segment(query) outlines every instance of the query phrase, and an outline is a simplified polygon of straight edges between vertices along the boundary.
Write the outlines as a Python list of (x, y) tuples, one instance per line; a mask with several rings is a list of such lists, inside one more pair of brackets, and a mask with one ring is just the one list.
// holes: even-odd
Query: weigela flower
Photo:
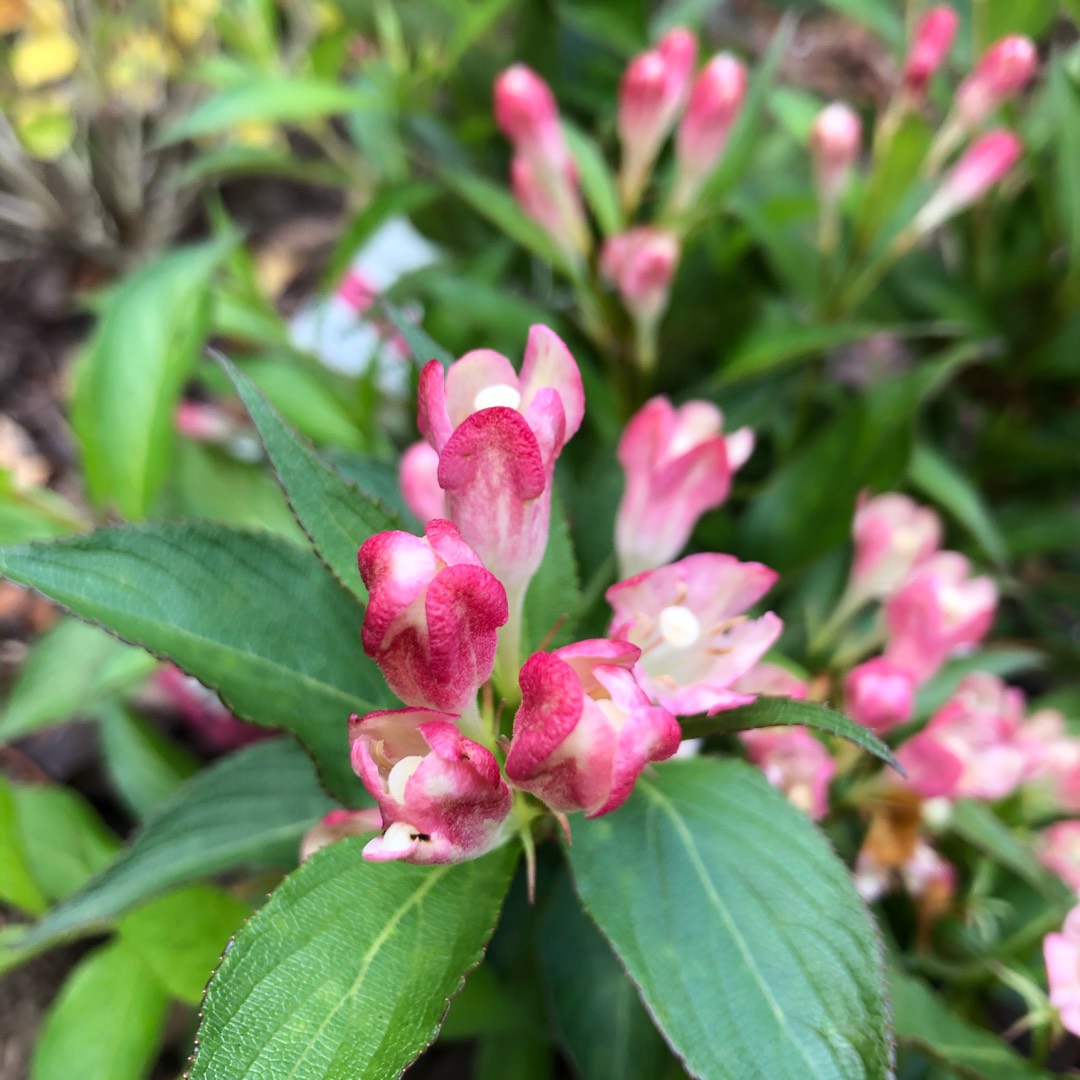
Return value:
[(305, 833), (300, 846), (300, 862), (304, 862), (318, 851), (346, 837), (362, 835), (382, 830), (381, 812), (373, 807), (354, 811), (338, 808), (329, 812), (314, 826)]
[(449, 514), (467, 542), (513, 596), (522, 592), (540, 564), (547, 543), (552, 476), (556, 459), (566, 441), (579, 429), (585, 411), (581, 375), (569, 350), (549, 328), (537, 325), (530, 330), (520, 377), (506, 357), (492, 350), (473, 350), (445, 371), (436, 360), (425, 366), (420, 377), (418, 423), (422, 434), (439, 454), (438, 482), (446, 493)]
[(1045, 788), (1054, 807), (1069, 813), (1080, 813), (1080, 740), (1068, 732), (1063, 714), (1055, 709), (1044, 708), (1035, 711), (1021, 726), (1017, 740), (1024, 753), (1026, 762), (1025, 782), (1033, 782)]
[(969, 560), (954, 552), (939, 552), (924, 562), (910, 577), (906, 584), (887, 601), (885, 612), (890, 635), (885, 654), (886, 658), (899, 667), (907, 670), (919, 684), (925, 681), (954, 653), (976, 644), (985, 636), (993, 620), (998, 594), (994, 582), (988, 577), (971, 577)]
[(884, 658), (876, 658), (859, 665), (850, 671), (844, 681), (845, 712), (854, 720), (880, 734), (909, 720), (913, 711), (915, 685), (911, 674)]
[(789, 801), (815, 820), (824, 817), (828, 809), (828, 788), (835, 773), (835, 762), (822, 743), (804, 728), (795, 725), (747, 730), (740, 733), (750, 760), (762, 770), (767, 780), (787, 797)]
[(682, 729), (670, 712), (653, 704), (637, 682), (632, 670), (640, 651), (628, 642), (599, 639), (569, 645), (550, 653), (535, 653), (520, 669), (522, 702), (514, 720), (513, 737), (505, 764), (506, 776), (514, 786), (533, 794), (559, 813), (583, 810), (591, 818), (616, 810), (629, 796), (641, 772), (649, 762), (667, 759), (678, 750)]
[(376, 801), (381, 812), (383, 832), (364, 847), (363, 857), (371, 861), (399, 860), (419, 864), (456, 862), (476, 858), (498, 845), (506, 836), (505, 824), (513, 798), (493, 755), (481, 745), (463, 736), (453, 716), (428, 709), (382, 711), (349, 719), (352, 766)]
[(901, 494), (887, 493), (870, 498), (860, 498), (853, 522), (855, 553), (851, 576), (851, 589), (862, 601), (890, 596), (906, 581), (916, 567), (922, 564), (941, 546), (941, 520), (934, 511)]
[(782, 632), (782, 621), (771, 612), (753, 620), (744, 613), (772, 587), (777, 573), (759, 563), (745, 563), (725, 554), (702, 553), (636, 576), (610, 587), (605, 596), (615, 612), (609, 635), (632, 642), (642, 651), (637, 671), (642, 685), (654, 699), (677, 715), (694, 715), (752, 702), (753, 695), (734, 690), (733, 685), (751, 670)]
[(447, 516), (445, 495), (438, 481), (439, 454), (427, 441), (420, 441), (407, 448), (402, 456), (399, 467), (399, 485), (405, 502), (411, 512), (423, 523)]
[(600, 256), (600, 271), (605, 280), (617, 287), (624, 305), (634, 318), (647, 325), (654, 324), (666, 309), (672, 280), (679, 260), (680, 248), (678, 238), (671, 232), (648, 226), (641, 226), (611, 237), (605, 244)]
[(861, 139), (861, 122), (857, 114), (847, 105), (841, 102), (834, 102), (819, 112), (812, 125), (810, 133), (810, 147), (818, 193), (823, 203), (832, 205), (838, 200), (846, 185), (852, 167), (859, 155)]
[(1069, 820), (1056, 823), (1043, 831), (1039, 838), (1037, 852), (1040, 862), (1065, 882), (1072, 889), (1080, 893), (1080, 821)]
[(732, 475), (752, 453), (754, 433), (745, 428), (724, 436), (722, 412), (708, 401), (692, 401), (676, 409), (666, 397), (655, 397), (630, 419), (616, 451), (625, 476), (625, 488), (617, 513), (615, 542), (623, 577), (665, 564), (682, 550), (701, 514), (724, 503), (730, 491)]
[(437, 519), (427, 522), (424, 539), (401, 531), (377, 533), (362, 544), (357, 562), (370, 597), (361, 632), (364, 652), (378, 663), (391, 689), (407, 704), (459, 714), (475, 703), (476, 691), (492, 674), (499, 627), (508, 621), (506, 590), (448, 521)]
[(1006, 37), (995, 43), (982, 55), (972, 73), (963, 81), (957, 91), (955, 102), (955, 114), (963, 126), (970, 130), (982, 122), (993, 110), (1022, 91), (1034, 76), (1039, 61), (1034, 42), (1023, 36), (1015, 35)]
[(903, 70), (903, 87), (914, 97), (921, 98), (934, 74), (942, 67), (952, 46), (960, 20), (954, 9), (947, 5), (939, 5), (928, 10), (919, 21)]
[(1080, 1035), (1080, 906), (1072, 909), (1067, 916), (1061, 933), (1050, 933), (1044, 938), (1043, 949), (1049, 989), (1049, 1002), (1058, 1011), (1063, 1027), (1074, 1034)]

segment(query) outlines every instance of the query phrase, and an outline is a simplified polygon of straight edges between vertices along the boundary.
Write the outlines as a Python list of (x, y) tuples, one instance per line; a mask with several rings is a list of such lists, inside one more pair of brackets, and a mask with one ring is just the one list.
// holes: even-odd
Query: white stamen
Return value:
[(701, 635), (700, 622), (691, 610), (684, 606), (676, 605), (664, 608), (659, 615), (659, 630), (665, 642), (675, 648), (686, 648), (696, 643)]
[(420, 755), (405, 756), (395, 764), (388, 775), (387, 784), (390, 796), (398, 803), (405, 803), (405, 789), (408, 781), (424, 759)]
[(484, 388), (477, 393), (474, 399), (474, 411), (495, 407), (506, 407), (517, 410), (521, 401), (521, 396), (518, 390), (511, 386), (504, 384), (496, 384)]

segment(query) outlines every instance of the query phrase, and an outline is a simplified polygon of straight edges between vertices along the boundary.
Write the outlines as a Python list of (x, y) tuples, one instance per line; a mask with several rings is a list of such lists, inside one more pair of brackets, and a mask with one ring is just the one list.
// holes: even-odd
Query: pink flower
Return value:
[(667, 710), (653, 705), (635, 679), (632, 669), (639, 651), (627, 642), (599, 639), (569, 645), (550, 653), (535, 653), (520, 670), (522, 703), (514, 719), (513, 737), (505, 765), (506, 777), (516, 786), (537, 796), (553, 809), (563, 813), (584, 810), (589, 818), (615, 811), (628, 797), (646, 763), (670, 758), (680, 746), (681, 727)]
[(370, 596), (362, 628), (364, 652), (378, 663), (390, 687), (407, 704), (459, 714), (474, 706), (477, 689), (492, 675), (498, 629), (509, 619), (505, 587), (486, 568), (450, 522), (437, 519), (427, 522), (424, 539), (402, 532), (384, 532), (371, 537), (359, 548), (359, 569)]
[(542, 78), (525, 65), (517, 64), (500, 73), (494, 84), (494, 105), (496, 121), (500, 128), (519, 150), (531, 158), (550, 160), (561, 166), (567, 155), (559, 124), (558, 108), (550, 87)]
[(618, 445), (618, 459), (625, 474), (625, 487), (617, 516), (615, 541), (623, 576), (662, 565), (675, 557), (686, 544), (700, 515), (723, 504), (729, 494), (732, 474), (747, 460), (753, 448), (753, 433), (745, 428), (724, 437), (722, 412), (709, 402), (695, 400), (676, 409), (665, 396), (649, 400), (628, 423)]
[(861, 139), (861, 122), (857, 114), (846, 104), (835, 101), (819, 112), (813, 123), (810, 133), (810, 148), (819, 195), (823, 203), (830, 205), (837, 201), (845, 188), (852, 167), (859, 155)]
[(605, 280), (617, 287), (624, 305), (634, 318), (647, 325), (655, 324), (667, 306), (671, 282), (679, 261), (680, 247), (678, 239), (673, 233), (649, 226), (641, 226), (611, 237), (604, 245), (600, 258), (600, 271)]
[(1045, 829), (1039, 837), (1038, 854), (1040, 862), (1060, 878), (1072, 889), (1080, 892), (1080, 821), (1069, 820), (1057, 823)]
[(815, 820), (824, 817), (828, 809), (828, 788), (835, 772), (835, 763), (822, 743), (802, 727), (786, 726), (748, 730), (740, 733), (750, 760), (762, 770), (768, 782), (785, 794), (788, 800)]
[(1004, 38), (992, 45), (979, 60), (974, 70), (961, 84), (957, 91), (955, 102), (955, 112), (961, 124), (969, 130), (981, 123), (993, 110), (1022, 91), (1034, 76), (1038, 62), (1037, 50), (1031, 39), (1016, 35)]
[(702, 186), (719, 162), (729, 135), (745, 98), (747, 83), (746, 68), (730, 54), (721, 53), (710, 60), (693, 85), (686, 111), (678, 130), (676, 139), (677, 178), (672, 208), (676, 213), (687, 209), (697, 196)]
[(624, 205), (630, 207), (636, 205), (658, 152), (687, 100), (697, 52), (697, 40), (689, 30), (679, 28), (668, 33), (656, 47), (638, 55), (628, 64), (621, 81), (619, 97), (618, 129), (622, 152), (620, 184)]
[(1023, 782), (1027, 763), (1025, 753), (1018, 741), (1023, 709), (1022, 695), (988, 673), (977, 673), (964, 679), (953, 696), (934, 715), (923, 731), (901, 746), (896, 757), (908, 773), (908, 783), (924, 798), (942, 797), (997, 800), (1013, 792)]
[(403, 453), (399, 467), (399, 483), (404, 500), (410, 511), (422, 522), (446, 517), (446, 499), (438, 480), (439, 455), (429, 443), (421, 441), (412, 445)]
[(765, 661), (760, 661), (745, 674), (737, 679), (732, 685), (732, 689), (741, 694), (756, 696), (771, 696), (786, 697), (796, 700), (806, 700), (808, 693), (808, 683), (780, 665)]
[(969, 560), (954, 552), (939, 552), (922, 564), (888, 602), (885, 611), (890, 637), (884, 656), (899, 667), (908, 670), (917, 683), (925, 682), (953, 653), (979, 643), (992, 625), (998, 595), (994, 582), (986, 577), (971, 577)]
[(865, 845), (860, 852), (855, 865), (854, 882), (857, 890), (866, 902), (874, 902), (901, 884), (912, 897), (919, 898), (936, 893), (947, 899), (955, 893), (957, 877), (956, 868), (920, 837), (916, 842), (911, 856), (898, 866), (877, 861), (872, 850)]
[(512, 806), (512, 794), (501, 775), (497, 761), (487, 749), (462, 735), (455, 723), (456, 717), (426, 709), (405, 709), (350, 717), (349, 734), (353, 767), (381, 810), (383, 833), (364, 848), (364, 858), (371, 861), (399, 860), (421, 864), (457, 862), (475, 858), (497, 846), (506, 836), (505, 822)]
[(1080, 907), (1075, 907), (1067, 915), (1062, 932), (1049, 934), (1044, 938), (1043, 948), (1048, 982), (1050, 1003), (1059, 1013), (1063, 1027), (1074, 1034), (1080, 1035)]
[(237, 718), (223, 703), (216, 693), (172, 664), (166, 664), (155, 672), (154, 682), (193, 734), (196, 742), (212, 753), (223, 753), (271, 736), (273, 732)]
[(916, 29), (912, 45), (904, 66), (903, 81), (904, 88), (913, 96), (921, 99), (930, 81), (946, 60), (955, 38), (959, 20), (956, 11), (948, 5), (939, 5), (928, 10), (921, 19)]
[(970, 147), (945, 177), (915, 218), (913, 228), (918, 233), (929, 232), (978, 201), (1003, 179), (1013, 167), (1021, 155), (1022, 145), (1017, 137), (1009, 131), (998, 129), (983, 136)]
[(421, 432), (439, 454), (438, 482), (446, 493), (449, 514), (467, 542), (506, 587), (513, 605), (539, 566), (547, 543), (552, 477), (555, 461), (566, 441), (579, 429), (584, 413), (584, 395), (578, 366), (562, 341), (548, 327), (531, 327), (520, 377), (506, 357), (491, 350), (475, 350), (465, 355), (445, 372), (437, 361), (430, 362), (420, 374), (418, 422)]
[(880, 734), (911, 719), (914, 701), (915, 684), (909, 673), (884, 658), (876, 658), (863, 663), (850, 671), (844, 681), (845, 710), (852, 719)]
[(861, 497), (852, 525), (855, 550), (850, 589), (864, 602), (869, 599), (889, 597), (907, 580), (913, 570), (924, 562), (941, 546), (941, 524), (937, 513), (901, 494), (889, 493), (870, 498)]
[(1046, 791), (1055, 808), (1070, 813), (1080, 813), (1080, 740), (1068, 732), (1063, 715), (1057, 710), (1045, 708), (1036, 711), (1019, 727), (1017, 742), (1025, 756), (1025, 782), (1034, 782)]
[(782, 621), (771, 612), (752, 620), (744, 613), (770, 589), (778, 575), (759, 563), (743, 563), (725, 554), (701, 553), (611, 586), (605, 595), (615, 612), (609, 632), (612, 637), (628, 640), (642, 650), (637, 672), (640, 682), (653, 699), (679, 716), (729, 708), (753, 701), (753, 695), (735, 690), (732, 686), (752, 669), (781, 634)]
[(378, 831), (382, 828), (380, 811), (371, 807), (355, 811), (339, 808), (329, 812), (314, 826), (305, 833), (300, 846), (300, 862), (304, 862), (318, 851), (344, 838)]

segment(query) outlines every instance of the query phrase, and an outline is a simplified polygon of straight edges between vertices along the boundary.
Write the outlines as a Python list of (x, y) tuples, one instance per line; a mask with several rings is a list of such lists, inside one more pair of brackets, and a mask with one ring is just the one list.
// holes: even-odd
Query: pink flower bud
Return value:
[(342, 278), (336, 290), (336, 296), (349, 308), (356, 314), (361, 314), (369, 310), (378, 295), (379, 290), (361, 271), (355, 268), (350, 268)]
[(1080, 892), (1080, 821), (1070, 820), (1051, 825), (1040, 834), (1038, 846), (1038, 857), (1041, 863), (1059, 877), (1072, 889)]
[(928, 10), (920, 20), (903, 70), (903, 86), (908, 93), (918, 98), (922, 98), (930, 81), (945, 62), (956, 35), (959, 19), (954, 9), (947, 5), (939, 5)]
[(752, 694), (736, 691), (732, 686), (752, 669), (781, 633), (782, 621), (771, 612), (753, 620), (744, 613), (770, 589), (778, 575), (759, 563), (743, 563), (725, 554), (702, 553), (636, 576), (610, 587), (605, 596), (615, 612), (609, 632), (615, 638), (626, 639), (642, 650), (637, 673), (644, 689), (659, 703), (677, 715), (692, 715), (732, 707), (753, 701)]
[(616, 520), (616, 547), (623, 577), (660, 566), (676, 556), (685, 545), (702, 513), (720, 506), (729, 495), (732, 473), (747, 455), (747, 441), (741, 430), (725, 438), (722, 412), (708, 401), (692, 401), (676, 409), (665, 396), (649, 400), (628, 423), (618, 445), (618, 460), (624, 471), (625, 487)]
[(954, 653), (978, 643), (990, 629), (999, 596), (994, 582), (986, 577), (971, 577), (969, 560), (954, 552), (939, 552), (921, 565), (902, 588), (888, 601), (885, 611), (890, 637), (885, 656), (897, 666), (906, 669), (919, 684), (926, 680)]
[(824, 817), (828, 809), (828, 788), (835, 773), (835, 763), (824, 746), (804, 728), (792, 726), (748, 730), (740, 733), (750, 760), (762, 770), (770, 784), (777, 788), (796, 806), (815, 820)]
[(945, 177), (915, 218), (914, 229), (920, 233), (929, 232), (978, 201), (1002, 180), (1014, 166), (1022, 151), (1022, 145), (1017, 137), (1009, 131), (998, 129), (978, 138)]
[(450, 522), (437, 519), (427, 522), (424, 539), (402, 532), (384, 532), (371, 537), (359, 548), (359, 569), (370, 596), (362, 628), (362, 642), (366, 654), (378, 663), (391, 689), (407, 704), (459, 714), (474, 704), (477, 690), (492, 674), (498, 630), (509, 619), (505, 587), (486, 568)]
[(879, 734), (908, 721), (912, 715), (915, 687), (911, 675), (883, 658), (877, 658), (857, 666), (845, 677), (844, 688), (845, 709), (850, 717)]
[(541, 561), (546, 546), (554, 463), (566, 441), (579, 429), (584, 413), (584, 395), (578, 366), (562, 341), (548, 327), (531, 327), (520, 377), (507, 358), (491, 350), (476, 350), (465, 355), (445, 372), (437, 361), (430, 362), (420, 373), (418, 427), (439, 454), (438, 481), (446, 493), (449, 515), (486, 565), (513, 594), (522, 592)]
[(618, 288), (624, 305), (634, 318), (647, 325), (655, 323), (667, 307), (670, 287), (680, 256), (679, 240), (674, 234), (658, 228), (642, 226), (611, 237), (605, 244), (600, 256), (600, 271), (604, 279)]
[(377, 809), (371, 808), (354, 811), (339, 808), (329, 812), (314, 826), (305, 833), (301, 841), (300, 862), (304, 862), (318, 851), (346, 837), (361, 835), (382, 830), (381, 815)]
[(177, 405), (174, 420), (176, 430), (183, 436), (192, 440), (220, 445), (227, 444), (236, 433), (238, 426), (237, 421), (218, 405), (184, 400)]
[(551, 154), (554, 147), (562, 145), (557, 104), (548, 84), (526, 65), (517, 64), (503, 71), (496, 80), (494, 86), (494, 102), (496, 122), (507, 137), (528, 156), (543, 156)]
[(199, 746), (213, 753), (224, 753), (269, 737), (273, 732), (242, 720), (233, 715), (216, 693), (172, 664), (165, 664), (154, 675), (154, 689), (160, 692), (190, 730)]
[(453, 721), (457, 718), (428, 709), (384, 711), (350, 718), (349, 733), (353, 767), (381, 810), (383, 833), (364, 848), (364, 858), (371, 861), (399, 860), (418, 864), (449, 863), (476, 858), (498, 845), (507, 835), (505, 824), (512, 805), (512, 794), (501, 775), (497, 761), (487, 749), (463, 735)]
[(681, 740), (681, 726), (667, 710), (653, 705), (631, 672), (639, 651), (627, 642), (600, 639), (568, 645), (552, 653), (535, 653), (523, 666), (519, 677), (523, 701), (514, 719), (513, 737), (504, 767), (511, 784), (535, 795), (557, 812), (585, 811), (588, 818), (614, 811), (627, 800), (645, 764), (674, 756)]
[(937, 513), (900, 494), (889, 493), (870, 498), (860, 497), (853, 523), (855, 554), (852, 570), (851, 588), (862, 601), (890, 596), (907, 580), (913, 570), (924, 562), (939, 548), (941, 540), (941, 523)]
[(961, 84), (957, 91), (955, 102), (955, 114), (964, 128), (970, 130), (982, 122), (993, 110), (1022, 91), (1034, 76), (1038, 62), (1037, 50), (1032, 41), (1025, 37), (1017, 35), (1004, 38), (992, 45), (980, 59), (974, 70)]
[(634, 206), (647, 179), (650, 168), (687, 99), (697, 51), (696, 37), (686, 29), (676, 29), (667, 34), (656, 48), (636, 56), (627, 67), (620, 86), (618, 128), (623, 155), (620, 182), (625, 204)]
[(439, 454), (427, 441), (420, 441), (409, 447), (402, 456), (399, 467), (399, 484), (406, 504), (411, 512), (423, 523), (433, 519), (446, 517), (446, 502), (444, 493), (438, 482)]
[(730, 54), (718, 54), (711, 59), (694, 83), (687, 108), (676, 137), (677, 185), (672, 207), (676, 212), (686, 209), (696, 197), (703, 183), (718, 164), (729, 134), (745, 98), (747, 79), (746, 68)]
[(1044, 938), (1043, 951), (1047, 975), (1050, 1004), (1058, 1011), (1063, 1028), (1075, 1035), (1080, 1035), (1080, 906), (1073, 908), (1066, 917), (1062, 932), (1049, 934)]
[(855, 112), (846, 104), (835, 101), (819, 112), (813, 123), (810, 133), (810, 147), (819, 196), (825, 204), (834, 204), (845, 189), (851, 169), (859, 154), (861, 139), (861, 121)]

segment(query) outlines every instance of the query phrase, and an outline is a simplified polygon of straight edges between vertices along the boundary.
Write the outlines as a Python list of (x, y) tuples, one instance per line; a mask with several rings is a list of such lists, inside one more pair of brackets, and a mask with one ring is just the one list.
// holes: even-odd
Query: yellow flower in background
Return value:
[(65, 78), (74, 71), (78, 63), (80, 53), (78, 42), (64, 31), (33, 31), (20, 38), (14, 45), (10, 54), (10, 68), (15, 84), (24, 89), (34, 89)]
[(170, 54), (165, 42), (161, 36), (148, 30), (134, 31), (123, 39), (105, 71), (105, 80), (110, 89), (123, 97), (126, 103), (144, 111), (154, 108), (162, 99), (165, 81), (170, 69)]
[(234, 126), (231, 130), (232, 140), (235, 145), (254, 148), (270, 148), (279, 144), (279, 135), (274, 125), (268, 122), (251, 120)]
[(197, 43), (203, 36), (220, 7), (219, 0), (170, 0), (167, 15), (169, 30), (174, 40), (182, 46), (188, 47)]
[(71, 144), (76, 132), (76, 123), (68, 101), (60, 94), (48, 93), (22, 96), (12, 104), (10, 113), (14, 129), (25, 151), (33, 158), (44, 161), (56, 160)]
[(328, 0), (317, 0), (314, 6), (316, 24), (320, 33), (327, 33), (338, 29), (343, 23), (343, 17), (340, 9)]

